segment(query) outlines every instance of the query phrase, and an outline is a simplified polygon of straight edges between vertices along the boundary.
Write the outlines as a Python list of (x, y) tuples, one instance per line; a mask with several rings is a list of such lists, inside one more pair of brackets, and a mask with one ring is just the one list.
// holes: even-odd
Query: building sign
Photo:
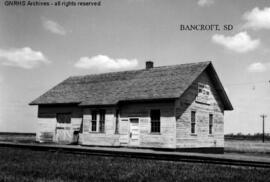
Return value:
[(210, 94), (210, 89), (209, 85), (201, 83), (198, 83), (198, 94), (196, 98), (196, 102), (207, 104), (210, 104), (210, 98), (209, 100)]

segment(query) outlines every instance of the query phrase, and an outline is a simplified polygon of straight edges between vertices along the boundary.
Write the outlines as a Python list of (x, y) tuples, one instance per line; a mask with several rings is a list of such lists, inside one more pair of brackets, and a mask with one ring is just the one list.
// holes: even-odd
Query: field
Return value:
[(37, 151), (9, 148), (0, 148), (0, 181), (22, 181), (20, 182), (27, 181), (207, 181), (211, 182), (226, 181), (242, 181), (246, 182), (251, 181), (270, 181), (270, 169), (234, 167), (218, 165), (193, 163), (175, 162), (171, 162), (137, 159), (114, 157), (100, 157), (96, 156), (49, 152)]
[(268, 141), (267, 141), (263, 143), (262, 142), (261, 140), (225, 140), (225, 152), (230, 152), (245, 153), (249, 153), (260, 154), (265, 155), (266, 154), (270, 156), (270, 142)]
[(34, 143), (35, 141), (35, 133), (16, 133), (4, 132), (0, 132), (0, 142), (3, 141), (7, 142), (24, 143)]

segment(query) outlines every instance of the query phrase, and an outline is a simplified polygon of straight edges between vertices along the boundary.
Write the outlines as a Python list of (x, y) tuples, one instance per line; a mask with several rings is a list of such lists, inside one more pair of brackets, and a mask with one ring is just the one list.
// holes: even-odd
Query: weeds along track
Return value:
[(181, 162), (200, 163), (204, 163), (222, 165), (226, 165), (244, 167), (270, 168), (270, 162), (250, 161), (244, 160), (240, 160), (224, 158), (212, 157), (200, 155), (191, 155), (171, 152), (152, 152), (154, 153), (148, 152), (143, 152), (141, 149), (138, 153), (136, 150), (132, 151), (108, 150), (103, 150), (102, 148), (98, 149), (94, 149), (90, 147), (89, 148), (85, 147), (82, 148), (69, 145), (67, 146), (59, 145), (54, 145), (32, 144), (22, 144), (6, 142), (0, 142), (0, 147), (6, 147), (19, 148), (28, 150), (43, 151), (62, 153), (78, 154), (85, 155), (105, 156), (108, 157), (120, 157), (135, 158), (153, 160), (176, 161)]

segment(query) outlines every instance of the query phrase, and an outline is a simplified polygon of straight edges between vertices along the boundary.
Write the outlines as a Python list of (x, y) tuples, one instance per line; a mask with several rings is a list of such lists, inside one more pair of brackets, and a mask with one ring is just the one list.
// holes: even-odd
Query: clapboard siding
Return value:
[[(224, 111), (222, 103), (218, 94), (207, 72), (203, 72), (192, 84), (180, 98), (176, 100), (175, 106), (176, 124), (176, 148), (185, 148), (208, 147), (224, 147), (224, 124), (223, 115)], [(209, 104), (205, 104), (197, 102), (195, 100), (198, 93), (198, 83), (206, 84), (210, 86)], [(196, 111), (196, 134), (191, 134), (191, 111)], [(209, 114), (213, 114), (213, 134), (209, 136)]]
[(84, 134), (80, 134), (79, 143), (82, 145), (86, 145), (103, 146), (120, 146), (119, 139), (119, 135), (113, 134), (94, 133), (82, 133)]
[[(115, 134), (116, 116), (115, 118), (116, 107), (107, 107), (97, 108), (93, 107), (91, 108), (84, 108), (83, 113), (83, 132), (84, 133), (80, 134), (79, 141), (79, 143), (83, 145), (91, 145), (110, 146), (119, 146), (119, 135)], [(91, 132), (91, 122), (92, 118), (91, 114), (93, 110), (99, 110), (102, 109), (106, 110), (105, 114), (105, 132), (103, 133), (95, 132)], [(99, 115), (97, 115), (97, 127), (98, 129), (99, 119)]]
[[(85, 108), (83, 116), (83, 132), (80, 136), (80, 143), (84, 145), (90, 145), (113, 146), (130, 146), (129, 140), (130, 130), (129, 118), (139, 118), (139, 128), (140, 132), (139, 145), (136, 147), (140, 147), (167, 148), (175, 148), (175, 133), (176, 123), (174, 115), (174, 101), (164, 102), (149, 103), (145, 102), (141, 103), (135, 103), (123, 104), (119, 105), (118, 109), (120, 110), (119, 125), (119, 133), (115, 133), (116, 121), (116, 107), (102, 107), (106, 110), (105, 123), (105, 133), (92, 132), (89, 130), (91, 127), (91, 111), (97, 108)], [(150, 109), (159, 109), (161, 113), (161, 130), (160, 134), (152, 134), (151, 130)]]
[[(132, 117), (139, 118), (140, 138), (140, 147), (144, 147), (149, 148), (149, 147), (156, 148), (175, 148), (175, 135), (176, 123), (174, 115), (174, 101), (167, 101), (169, 102), (141, 103), (137, 103), (122, 105), (121, 108), (121, 117), (126, 118)], [(151, 133), (151, 126), (150, 111), (154, 109), (159, 109), (161, 114), (160, 121), (160, 134), (155, 134)]]

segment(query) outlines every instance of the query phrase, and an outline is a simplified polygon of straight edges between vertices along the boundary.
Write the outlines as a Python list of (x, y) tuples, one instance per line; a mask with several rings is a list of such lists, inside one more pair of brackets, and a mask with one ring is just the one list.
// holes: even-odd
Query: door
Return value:
[(60, 125), (62, 126), (57, 126), (56, 135), (56, 141), (61, 144), (69, 144), (73, 142), (73, 131), (70, 126), (66, 126)]
[(73, 139), (73, 131), (71, 125), (71, 114), (69, 113), (58, 113), (57, 116), (56, 133), (56, 140), (58, 143), (67, 144), (72, 143)]
[(139, 119), (137, 118), (130, 118), (130, 144), (129, 142), (130, 146), (139, 146), (140, 131), (139, 130)]

